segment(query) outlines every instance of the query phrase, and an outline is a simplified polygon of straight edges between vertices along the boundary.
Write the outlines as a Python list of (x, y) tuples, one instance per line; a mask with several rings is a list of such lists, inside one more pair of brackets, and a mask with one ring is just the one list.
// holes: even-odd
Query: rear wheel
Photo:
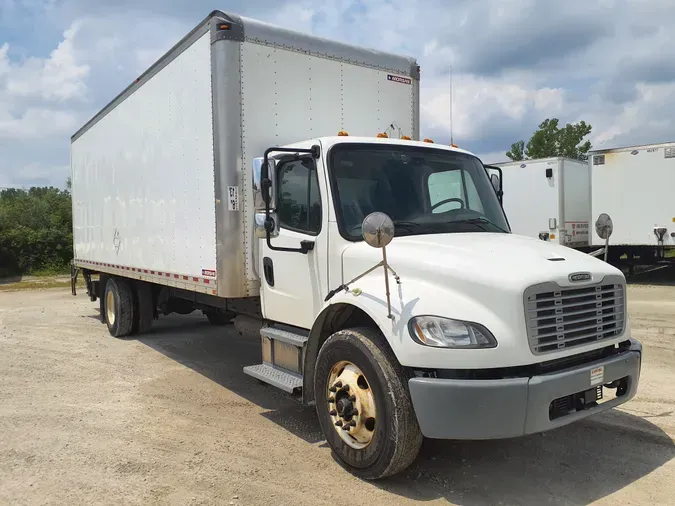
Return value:
[(134, 284), (134, 319), (132, 333), (142, 334), (150, 330), (155, 316), (155, 309), (152, 291), (152, 287), (149, 283), (138, 281)]
[(370, 328), (342, 330), (330, 336), (320, 349), (317, 359), (314, 381), (317, 414), (324, 434), (338, 462), (355, 475), (367, 479), (377, 479), (396, 474), (410, 465), (418, 455), (423, 439), (413, 409), (407, 385), (405, 372), (384, 342), (382, 334)]
[(106, 284), (105, 293), (105, 320), (110, 334), (116, 337), (125, 337), (131, 333), (133, 324), (134, 312), (133, 294), (131, 288), (126, 280), (119, 278), (109, 278)]

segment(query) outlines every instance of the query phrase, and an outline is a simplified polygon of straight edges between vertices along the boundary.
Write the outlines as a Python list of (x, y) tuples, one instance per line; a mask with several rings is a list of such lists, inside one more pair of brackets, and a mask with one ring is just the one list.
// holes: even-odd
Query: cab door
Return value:
[[(259, 271), (261, 280), (261, 299), (264, 318), (271, 320), (309, 329), (324, 304), (323, 300), (328, 292), (327, 283), (328, 212), (325, 206), (327, 191), (321, 160), (308, 155), (282, 158), (276, 165), (276, 218), (278, 222), (278, 235), (270, 239), (271, 249), (265, 239), (260, 239)], [(278, 251), (273, 248), (299, 249), (303, 245), (308, 250), (306, 254), (296, 251)]]

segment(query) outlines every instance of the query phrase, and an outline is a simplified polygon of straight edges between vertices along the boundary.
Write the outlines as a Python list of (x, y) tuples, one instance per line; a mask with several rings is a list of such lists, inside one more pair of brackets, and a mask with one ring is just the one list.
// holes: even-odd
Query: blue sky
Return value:
[(452, 65), (454, 80), (454, 141), (482, 157), (485, 162), (500, 162), (514, 140), (527, 139), (545, 117), (559, 117), (563, 123), (584, 120), (594, 126), (590, 139), (596, 147), (607, 147), (675, 140), (675, 31), (675, 11), (670, 0), (568, 0), (564, 2), (523, 0), (318, 0), (189, 0), (0, 0), (0, 186), (63, 185), (69, 171), (69, 136), (213, 9), (225, 10), (334, 39), (417, 57), (422, 67), (422, 134), (441, 142), (449, 142), (449, 70)]

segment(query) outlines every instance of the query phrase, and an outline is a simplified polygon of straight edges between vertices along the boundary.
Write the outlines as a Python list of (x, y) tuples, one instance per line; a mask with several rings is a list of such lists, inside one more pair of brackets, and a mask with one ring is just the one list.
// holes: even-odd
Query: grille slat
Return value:
[(536, 354), (548, 353), (616, 337), (623, 333), (625, 321), (625, 289), (623, 277), (618, 276), (608, 276), (599, 283), (585, 287), (564, 288), (554, 283), (548, 283), (528, 288), (525, 292), (524, 297), (528, 338), (531, 350)]
[[(593, 312), (597, 311), (594, 309), (586, 309), (582, 310), (565, 312), (565, 316), (574, 316), (587, 313)], [(553, 314), (549, 315), (540, 315), (530, 316), (530, 320), (536, 320), (549, 319), (554, 318), (557, 314)], [(618, 304), (610, 305), (603, 306), (603, 309), (621, 309), (621, 312), (623, 312), (623, 303)], [(536, 309), (531, 309), (533, 310), (528, 310), (528, 312), (542, 312)]]

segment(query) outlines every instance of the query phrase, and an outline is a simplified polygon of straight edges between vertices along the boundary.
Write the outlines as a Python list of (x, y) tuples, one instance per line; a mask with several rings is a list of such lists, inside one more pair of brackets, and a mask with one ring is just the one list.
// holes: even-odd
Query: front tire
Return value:
[(350, 472), (362, 478), (373, 480), (396, 474), (409, 466), (418, 455), (423, 439), (411, 402), (405, 373), (378, 331), (368, 328), (341, 330), (328, 338), (319, 351), (315, 370), (314, 385), (317, 413), (322, 430), (338, 462)]
[(133, 292), (128, 282), (120, 278), (109, 278), (106, 284), (105, 293), (105, 318), (110, 334), (117, 338), (128, 336), (132, 331), (134, 315), (134, 309)]

